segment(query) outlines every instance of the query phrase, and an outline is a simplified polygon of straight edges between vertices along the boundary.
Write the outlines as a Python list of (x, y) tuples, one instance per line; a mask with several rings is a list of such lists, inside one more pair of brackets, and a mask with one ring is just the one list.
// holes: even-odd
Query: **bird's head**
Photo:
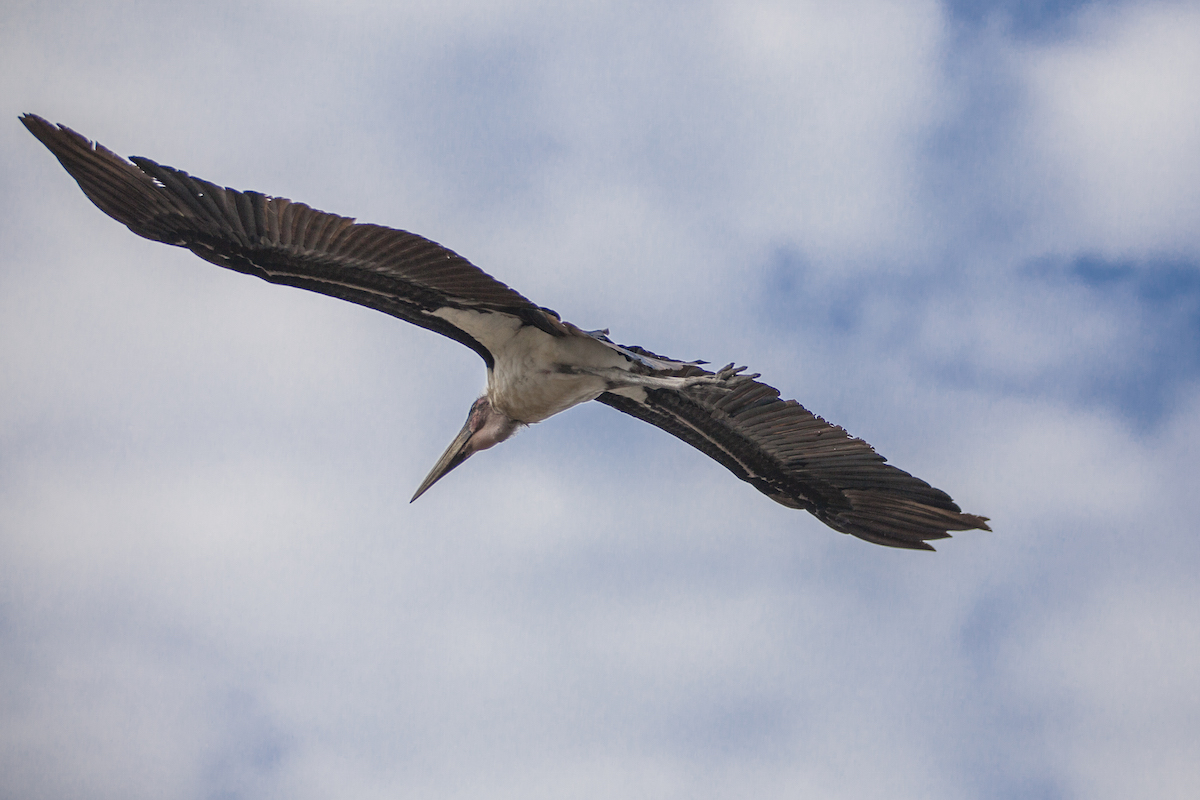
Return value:
[(489, 448), (509, 438), (521, 427), (522, 423), (493, 408), (485, 393), (473, 403), (465, 424), (416, 491), (410, 502), (415, 501), (436, 482), (475, 453)]

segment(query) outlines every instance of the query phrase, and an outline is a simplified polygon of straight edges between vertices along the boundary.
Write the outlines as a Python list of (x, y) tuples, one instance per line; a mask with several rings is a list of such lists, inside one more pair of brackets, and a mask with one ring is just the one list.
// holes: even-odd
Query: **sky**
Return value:
[[(504, 2), (8, 2), (0, 15), (0, 527), (0, 796), (19, 798), (988, 798), (1200, 797), (1200, 498), (1193, 469), (1200, 427), (1200, 5), (1181, 2)], [(27, 111), (68, 125), (123, 155), (142, 155), (226, 186), (263, 192), (432, 237), (571, 322), (676, 358), (739, 363), (991, 521), (994, 532), (963, 532), (925, 554), (871, 546), (774, 503), (672, 437), (596, 403), (572, 409), (469, 461), (411, 506), (407, 499), (458, 429), (485, 380), (482, 362), (460, 345), (375, 312), (224, 271), (181, 250), (139, 239), (98, 211), (16, 117)]]

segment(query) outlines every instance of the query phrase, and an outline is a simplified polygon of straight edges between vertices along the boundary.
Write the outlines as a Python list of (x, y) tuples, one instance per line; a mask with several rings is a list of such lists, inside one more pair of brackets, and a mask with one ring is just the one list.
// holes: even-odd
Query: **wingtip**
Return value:
[(813, 512), (821, 521), (838, 531), (850, 534), (866, 541), (890, 547), (935, 551), (929, 541), (951, 538), (951, 532), (974, 530), (991, 531), (986, 517), (961, 512), (956, 505), (952, 509), (933, 506), (919, 501), (901, 500), (884, 493), (850, 490), (846, 494), (854, 506), (832, 514), (817, 511)]
[(61, 161), (73, 150), (98, 151), (116, 157), (104, 148), (66, 125), (53, 123), (37, 114), (28, 112), (19, 116), (20, 121), (32, 135), (40, 141)]
[(61, 132), (73, 135), (81, 138), (85, 138), (65, 125), (54, 123), (39, 115), (31, 112), (26, 112), (18, 116), (19, 121), (32, 133), (40, 138), (39, 132), (43, 133), (54, 134)]
[(19, 121), (32, 133), (40, 138), (39, 131), (44, 132), (52, 131), (55, 127), (54, 125), (39, 115), (30, 112), (26, 112), (18, 116)]

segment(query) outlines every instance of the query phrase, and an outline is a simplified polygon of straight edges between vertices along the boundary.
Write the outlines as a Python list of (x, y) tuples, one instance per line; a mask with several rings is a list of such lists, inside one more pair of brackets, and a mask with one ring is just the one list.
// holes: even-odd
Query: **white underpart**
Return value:
[(607, 390), (644, 402), (646, 388), (682, 388), (698, 380), (667, 376), (646, 375), (633, 373), (631, 358), (643, 365), (666, 370), (678, 369), (680, 362), (639, 356), (567, 324), (571, 335), (553, 336), (506, 314), (452, 309), (441, 309), (433, 313), (468, 333), (492, 353), (496, 365), (489, 371), (487, 394), (493, 407), (513, 419), (529, 424), (544, 420), (575, 405), (592, 400)]
[(495, 364), (488, 377), (488, 395), (493, 407), (524, 423), (538, 422), (578, 404), (594, 399), (608, 388), (613, 379), (618, 380), (628, 372), (629, 361), (597, 340), (586, 336), (552, 336), (532, 326), (526, 326), (516, 333), (502, 350), (494, 352)]
[(647, 399), (646, 388), (642, 386), (628, 386), (626, 387), (613, 389), (611, 393), (628, 397), (640, 403), (645, 403)]
[(446, 308), (432, 312), (432, 315), (445, 320), (469, 334), (493, 354), (503, 349), (524, 323), (516, 317), (502, 313)]

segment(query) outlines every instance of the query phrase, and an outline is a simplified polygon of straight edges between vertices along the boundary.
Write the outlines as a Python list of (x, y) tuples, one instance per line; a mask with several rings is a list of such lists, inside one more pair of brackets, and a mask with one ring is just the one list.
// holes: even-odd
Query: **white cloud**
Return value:
[(920, 252), (927, 222), (912, 203), (920, 138), (936, 114), (943, 27), (938, 9), (932, 4), (853, 3), (840, 5), (760, 3), (727, 7), (719, 19), (727, 38), (722, 44), (723, 60), (730, 68), (734, 140), (740, 144), (730, 170), (736, 201), (728, 211), (737, 219), (739, 232), (750, 238), (795, 242), (820, 262), (836, 259), (841, 269), (888, 254)]
[(1026, 166), (1030, 181), (1045, 185), (1047, 202), (1058, 212), (1048, 216), (1038, 233), (1049, 247), (1066, 252), (1083, 247), (1113, 257), (1150, 251), (1195, 254), (1200, 247), (1195, 220), (1200, 218), (1200, 95), (1200, 53), (1194, 45), (1200, 36), (1200, 12), (1190, 3), (1133, 4), (1083, 16), (1072, 38), (1041, 47), (1031, 47), (1023, 68), (1033, 115), (1026, 133), (1031, 160)]
[(1175, 735), (1200, 712), (1194, 677), (1200, 667), (1200, 654), (1194, 645), (1200, 635), (1200, 621), (1195, 612), (1200, 599), (1190, 581), (1171, 585), (1138, 583), (1095, 590), (1081, 607), (1059, 611), (1039, 623), (1020, 650), (1007, 655), (1022, 691), (1053, 715), (1051, 756), (1061, 767), (1075, 793), (1100, 798), (1117, 798), (1148, 791), (1162, 797), (1187, 798), (1200, 789), (1200, 773), (1194, 768), (1200, 752), (1194, 740)]
[[(1018, 794), (1027, 787), (1128, 789), (1116, 766), (1134, 763), (1164, 795), (1192, 790), (1196, 725), (1187, 680), (1195, 670), (1191, 461), (1197, 440), (1196, 385), (1186, 379), (1151, 428), (1079, 387), (1107, 365), (1133, 373), (1155, 333), (1153, 311), (1122, 293), (1029, 279), (1023, 259), (1049, 250), (1142, 253), (1195, 244), (1183, 218), (1192, 193), (1194, 57), (1181, 49), (1194, 15), (1159, 6), (1083, 16), (1070, 39), (1037, 45), (948, 37), (937, 6), (888, 3), (560, 9), (539, 4), (288, 6), (175, 8), (82, 3), (71, 15), (30, 5), (0, 36), (4, 94), (21, 102), (0, 131), (4, 181), (20, 189), (0, 199), (0, 531), (0, 794), (119, 796), (713, 796), (948, 797)], [(605, 408), (577, 409), (470, 461), (414, 506), (406, 498), (457, 428), (483, 378), (478, 360), (459, 346), (378, 315), (220, 271), (183, 253), (136, 240), (95, 210), (11, 116), (26, 109), (60, 119), (123, 153), (141, 153), (224, 184), (259, 189), (434, 236), (573, 320), (685, 357), (737, 358), (992, 520), (997, 532), (957, 536), (932, 557), (870, 547), (769, 502), (681, 444)], [(1023, 92), (1005, 123), (1017, 144), (991, 151), (968, 139), (960, 158), (987, 168), (951, 176), (947, 194), (932, 197), (929, 135), (967, 107), (945, 65), (977, 57), (986, 48)], [(1011, 254), (944, 211), (949, 196), (967, 219), (990, 211), (988, 182), (1009, 178), (1027, 193), (1009, 196)], [(1135, 87), (1167, 70), (1174, 77), (1146, 96)], [(955, 382), (946, 365), (988, 378)], [(968, 254), (949, 270), (941, 253)]]

